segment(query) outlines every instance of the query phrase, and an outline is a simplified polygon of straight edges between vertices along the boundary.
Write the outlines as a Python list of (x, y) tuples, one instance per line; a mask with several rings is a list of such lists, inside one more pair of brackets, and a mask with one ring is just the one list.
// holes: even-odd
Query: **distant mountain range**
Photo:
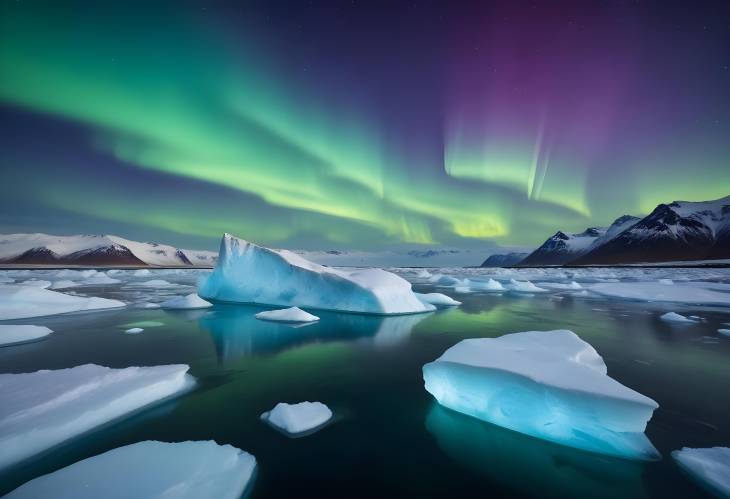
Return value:
[[(643, 218), (626, 215), (619, 218), (608, 227), (591, 227), (580, 233), (572, 234), (558, 231), (535, 250), (520, 260), (503, 266), (595, 265), (606, 265), (725, 259), (730, 258), (730, 195), (717, 200), (704, 202), (676, 201), (669, 204), (660, 204), (650, 214)], [(493, 266), (490, 261), (495, 262), (510, 255), (492, 255), (481, 266)]]
[(12, 234), (0, 236), (0, 264), (66, 266), (146, 266), (169, 267), (214, 267), (218, 254), (214, 252), (182, 249), (162, 244), (133, 241), (111, 235), (91, 235), (57, 236), (42, 234)]

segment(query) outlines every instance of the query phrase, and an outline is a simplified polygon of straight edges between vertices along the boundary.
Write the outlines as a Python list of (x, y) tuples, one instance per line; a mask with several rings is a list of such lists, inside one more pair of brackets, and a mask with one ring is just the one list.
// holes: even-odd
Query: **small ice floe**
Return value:
[(90, 364), (67, 369), (48, 370), (19, 374), (0, 374), (0, 398), (3, 402), (0, 406), (0, 469), (19, 462), (76, 436), (149, 405), (187, 390), (194, 384), (194, 380), (187, 372), (190, 368), (186, 365), (170, 365), (116, 369)]
[(549, 291), (547, 289), (541, 288), (535, 285), (530, 281), (518, 281), (514, 279), (510, 279), (510, 283), (508, 289), (513, 292), (520, 293), (544, 293)]
[(721, 497), (730, 497), (730, 448), (724, 447), (702, 448), (685, 448), (671, 452), (673, 458), (681, 468), (696, 480), (703, 486)]
[(111, 450), (77, 462), (64, 468), (31, 480), (4, 497), (10, 499), (64, 497), (79, 499), (118, 498), (151, 498), (182, 499), (201, 498), (236, 499), (241, 498), (252, 481), (257, 464), (254, 456), (230, 445), (220, 445), (213, 441), (192, 441), (171, 443), (155, 441), (144, 441)]
[(730, 329), (718, 329), (717, 332), (721, 335), (725, 336), (730, 337)]
[(417, 277), (423, 279), (427, 279), (431, 277), (432, 275), (428, 270), (424, 269), (422, 269), (417, 275)]
[(60, 281), (55, 281), (48, 289), (54, 290), (72, 288), (80, 285), (75, 282), (70, 280), (58, 280)]
[(200, 309), (212, 307), (213, 305), (209, 302), (201, 298), (196, 293), (192, 293), (185, 296), (178, 296), (170, 299), (160, 304), (160, 307), (164, 309)]
[(157, 309), (161, 308), (161, 307), (159, 303), (143, 303), (139, 305), (140, 308), (147, 309)]
[(44, 289), (48, 288), (52, 285), (51, 281), (35, 279), (31, 279), (25, 281), (19, 282), (18, 285), (23, 286), (35, 287), (37, 288)]
[(122, 281), (110, 277), (103, 273), (85, 279), (79, 283), (80, 285), (91, 286), (103, 285), (114, 284), (120, 283)]
[(289, 308), (263, 311), (255, 314), (255, 318), (262, 320), (282, 322), (302, 323), (319, 321), (319, 317), (309, 313), (297, 307), (291, 307)]
[(0, 284), (8, 284), (13, 283), (16, 281), (14, 279), (3, 275), (0, 275)]
[(13, 345), (31, 342), (39, 340), (54, 332), (47, 327), (31, 325), (0, 325), (0, 347)]
[(331, 410), (324, 404), (320, 402), (309, 402), (307, 401), (294, 404), (283, 403), (279, 403), (271, 410), (261, 414), (261, 419), (290, 436), (299, 436), (310, 433), (326, 424), (332, 418), (333, 414)]
[(123, 302), (116, 300), (94, 297), (71, 296), (71, 295), (33, 286), (5, 285), (0, 285), (0, 320), (6, 320), (53, 315), (81, 311), (117, 308), (127, 306)]
[(505, 289), (503, 285), (499, 281), (489, 278), (487, 281), (467, 279), (468, 283), (468, 286), (472, 289), (480, 291), (504, 291)]
[(548, 282), (540, 283), (540, 287), (544, 288), (556, 290), (577, 291), (583, 290), (583, 286), (579, 284), (579, 283), (575, 281), (571, 281), (570, 283), (558, 283)]
[(466, 294), (471, 293), (474, 291), (468, 286), (455, 286), (454, 288), (454, 292), (462, 294)]
[(690, 318), (684, 316), (680, 314), (673, 312), (669, 312), (660, 316), (660, 319), (666, 322), (677, 323), (689, 323), (693, 324), (697, 322)]
[(440, 293), (429, 293), (423, 294), (419, 293), (415, 293), (418, 298), (425, 303), (429, 303), (439, 308), (455, 306), (461, 305), (462, 303), (444, 294)]
[(143, 277), (148, 276), (152, 274), (149, 269), (139, 269), (134, 271), (132, 275), (136, 277)]
[(674, 281), (672, 279), (668, 279), (664, 278), (665, 279), (659, 279), (657, 282), (664, 285), (670, 285), (674, 284)]
[(161, 279), (152, 279), (154, 280), (145, 281), (134, 283), (129, 283), (138, 286), (149, 287), (162, 288), (175, 287), (176, 285), (165, 280)]
[(450, 276), (442, 274), (433, 274), (428, 280), (433, 284), (439, 286), (456, 286), (460, 285), (462, 281), (460, 279)]
[(135, 327), (133, 328), (131, 328), (124, 331), (127, 334), (138, 334), (143, 332), (144, 330), (143, 328)]
[(648, 282), (622, 282), (618, 283), (600, 283), (592, 285), (589, 289), (593, 293), (603, 296), (620, 299), (642, 301), (650, 301), (674, 303), (683, 303), (709, 305), (730, 305), (730, 293), (716, 291), (686, 284), (676, 284), (669, 286), (663, 284)]
[(136, 321), (138, 322), (133, 322), (121, 325), (120, 328), (140, 328), (157, 327), (164, 326), (164, 322), (154, 321)]
[(496, 338), (483, 338), (463, 340), (450, 348), (438, 359), (422, 367), (426, 390), (443, 406), (500, 426), (535, 437), (593, 452), (630, 459), (647, 460), (659, 459), (660, 455), (643, 433), (658, 404), (653, 400), (621, 384), (607, 375), (607, 366), (593, 347), (569, 330), (533, 331), (509, 334)]

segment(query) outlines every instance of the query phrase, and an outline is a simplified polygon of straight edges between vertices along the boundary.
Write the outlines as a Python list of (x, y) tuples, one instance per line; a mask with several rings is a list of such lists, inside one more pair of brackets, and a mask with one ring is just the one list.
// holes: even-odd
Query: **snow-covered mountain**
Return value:
[(481, 251), (474, 249), (444, 248), (434, 249), (415, 249), (389, 250), (378, 252), (333, 250), (319, 251), (295, 250), (296, 253), (311, 261), (324, 265), (334, 266), (389, 267), (435, 267), (458, 266), (477, 266), (483, 257)]
[(133, 241), (111, 235), (90, 235), (58, 236), (43, 234), (11, 234), (0, 236), (0, 263), (36, 265), (123, 266), (146, 266), (176, 267), (183, 266), (206, 267), (214, 266), (217, 257), (216, 252), (181, 249), (162, 244)]
[(481, 265), (481, 267), (508, 267), (513, 266), (521, 262), (530, 253), (522, 252), (513, 252), (505, 254), (494, 254), (489, 256)]
[(730, 196), (713, 201), (701, 202), (676, 201), (669, 204), (659, 204), (649, 215), (622, 231), (610, 240), (575, 259), (572, 263), (581, 265), (590, 264), (647, 263), (669, 261), (718, 259), (730, 258)]
[(643, 218), (626, 215), (619, 218), (608, 228), (590, 228), (580, 234), (569, 234), (559, 231), (517, 265), (522, 266), (616, 264), (723, 259), (730, 258), (730, 195), (717, 200), (704, 202), (675, 201), (669, 204), (660, 204), (647, 216)]

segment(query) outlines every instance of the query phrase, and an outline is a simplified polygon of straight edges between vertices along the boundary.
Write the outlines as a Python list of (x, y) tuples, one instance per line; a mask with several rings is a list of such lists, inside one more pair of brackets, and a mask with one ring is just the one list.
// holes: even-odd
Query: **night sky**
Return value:
[(130, 238), (212, 249), (224, 231), (270, 246), (315, 249), (378, 249), (432, 245), (455, 247), (535, 246), (558, 229), (578, 231), (592, 225), (605, 225), (624, 213), (645, 214), (661, 201), (714, 199), (730, 193), (730, 3), (617, 1), (467, 3), (442, 1), (242, 2), (47, 2), (2, 0), (0, 14), (0, 232), (112, 233)]

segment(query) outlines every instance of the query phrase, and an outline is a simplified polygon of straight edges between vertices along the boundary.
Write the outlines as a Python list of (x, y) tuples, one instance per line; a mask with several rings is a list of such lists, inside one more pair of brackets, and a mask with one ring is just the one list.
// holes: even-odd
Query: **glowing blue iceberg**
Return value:
[(658, 404), (651, 399), (626, 387), (608, 376), (606, 366), (599, 354), (587, 343), (569, 330), (535, 331), (510, 334), (497, 338), (464, 340), (449, 349), (438, 359), (423, 366), (425, 387), (441, 405), (488, 422), (529, 435), (580, 449), (629, 459), (650, 460), (659, 459), (660, 455), (643, 433), (647, 423)]
[(379, 269), (365, 269), (345, 270), (326, 267), (313, 263), (290, 251), (264, 248), (225, 233), (221, 243), (217, 266), (211, 275), (200, 285), (198, 294), (207, 300), (307, 308), (377, 314), (397, 314), (418, 313), (434, 310), (435, 306), (423, 302), (414, 294), (408, 281), (392, 273)]

